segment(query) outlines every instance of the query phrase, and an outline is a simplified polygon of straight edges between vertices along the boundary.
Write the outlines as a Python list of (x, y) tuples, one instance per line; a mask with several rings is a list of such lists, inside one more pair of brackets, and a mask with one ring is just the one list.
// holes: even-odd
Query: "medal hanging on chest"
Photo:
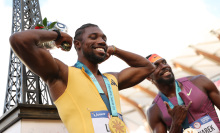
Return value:
[[(101, 76), (103, 77), (108, 93), (110, 106), (110, 110), (109, 110), (111, 113), (112, 114), (110, 119), (109, 122), (109, 126), (111, 133), (126, 133), (126, 127), (123, 121), (119, 118), (116, 107), (113, 91), (111, 87), (111, 85), (108, 79), (103, 75)], [(97, 89), (100, 94), (101, 96), (101, 94), (105, 95), (102, 89), (97, 80), (90, 70), (82, 63), (78, 61), (74, 66), (81, 69), (84, 68), (85, 71), (89, 76), (95, 85)], [(106, 101), (104, 100), (103, 100), (104, 102)]]
[(118, 117), (111, 117), (111, 119), (109, 121), (109, 127), (111, 131), (111, 133), (126, 133), (126, 127), (123, 121)]

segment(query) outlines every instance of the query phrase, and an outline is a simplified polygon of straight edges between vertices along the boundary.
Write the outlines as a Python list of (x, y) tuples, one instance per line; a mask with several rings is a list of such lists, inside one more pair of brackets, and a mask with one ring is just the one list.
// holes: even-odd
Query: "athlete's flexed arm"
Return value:
[[(50, 51), (38, 47), (37, 44), (42, 43), (47, 41), (51, 41), (56, 39), (58, 35), (57, 33), (53, 31), (38, 30), (34, 29), (36, 30), (29, 30), (13, 34), (10, 38), (10, 43), (13, 50), (26, 66), (30, 68), (30, 69), (41, 77), (46, 81), (51, 75), (56, 75), (59, 69), (56, 63), (56, 62), (49, 52)], [(66, 41), (71, 44), (72, 44), (72, 39), (69, 35), (62, 32), (61, 31), (62, 36), (60, 40), (56, 41), (56, 45), (60, 45), (61, 41)]]
[(152, 73), (155, 69), (155, 67), (145, 58), (141, 56), (124, 50), (117, 48), (113, 46), (109, 46), (108, 51), (109, 56), (113, 54), (127, 63), (130, 67), (127, 68), (118, 73), (110, 73), (114, 75), (115, 75), (118, 80), (118, 82), (119, 90), (134, 86), (142, 81)]
[[(38, 47), (37, 44), (42, 43), (48, 41), (55, 40), (58, 36), (57, 32), (52, 31), (40, 30), (35, 29), (33, 30), (29, 30), (20, 32), (13, 34), (10, 38), (10, 43), (13, 50), (16, 54), (27, 67), (32, 71), (38, 75), (49, 85), (53, 100), (57, 100), (55, 99), (60, 96), (61, 93), (58, 93), (63, 89), (65, 89), (65, 85), (67, 81), (63, 78), (67, 78), (67, 72), (68, 68), (65, 64), (58, 60), (53, 58), (51, 54), (50, 54), (48, 50), (41, 48)], [(72, 44), (72, 37), (67, 34), (63, 32), (61, 32), (61, 36), (59, 40), (56, 41), (56, 45), (59, 46), (64, 41), (68, 42), (71, 46)], [(55, 88), (55, 87), (59, 88), (59, 89), (56, 94)], [(57, 81), (62, 81), (60, 82), (55, 82)], [(56, 84), (56, 86), (53, 85)]]

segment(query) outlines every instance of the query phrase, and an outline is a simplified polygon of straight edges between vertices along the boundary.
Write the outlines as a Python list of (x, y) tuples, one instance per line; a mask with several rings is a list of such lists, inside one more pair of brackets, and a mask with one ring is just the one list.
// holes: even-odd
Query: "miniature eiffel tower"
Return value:
[[(8, 73), (6, 92), (3, 115), (0, 118), (0, 132), (11, 132), (22, 133), (27, 132), (38, 133), (42, 131), (47, 132), (67, 132), (58, 114), (58, 112), (51, 99), (49, 93), (48, 86), (44, 83), (40, 77), (32, 72), (25, 66), (11, 49), (10, 52), (9, 68)], [(13, 0), (13, 7), (12, 30), (12, 34), (18, 32), (30, 29), (33, 25), (40, 24), (42, 21), (40, 9), (38, 0)]]

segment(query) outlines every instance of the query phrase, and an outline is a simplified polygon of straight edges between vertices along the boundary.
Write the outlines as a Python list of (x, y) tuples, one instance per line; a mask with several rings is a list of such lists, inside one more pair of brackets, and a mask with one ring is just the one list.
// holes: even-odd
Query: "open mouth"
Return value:
[(103, 55), (107, 53), (106, 52), (105, 48), (99, 47), (95, 47), (97, 48), (94, 48), (97, 54), (99, 54), (103, 56)]
[(165, 76), (170, 75), (172, 73), (168, 70), (170, 69), (166, 69), (164, 70), (160, 73), (161, 77), (162, 75)]
[(95, 48), (96, 50), (101, 52), (105, 52), (104, 48)]
[(161, 75), (167, 76), (171, 74), (171, 72), (167, 71)]

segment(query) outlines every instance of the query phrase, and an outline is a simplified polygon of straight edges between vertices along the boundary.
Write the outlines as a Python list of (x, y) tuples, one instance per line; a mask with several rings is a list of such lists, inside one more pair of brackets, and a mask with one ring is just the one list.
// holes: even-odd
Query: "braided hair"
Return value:
[(74, 41), (75, 40), (82, 41), (82, 34), (85, 32), (85, 28), (90, 27), (99, 27), (97, 25), (89, 23), (83, 25), (75, 31)]

